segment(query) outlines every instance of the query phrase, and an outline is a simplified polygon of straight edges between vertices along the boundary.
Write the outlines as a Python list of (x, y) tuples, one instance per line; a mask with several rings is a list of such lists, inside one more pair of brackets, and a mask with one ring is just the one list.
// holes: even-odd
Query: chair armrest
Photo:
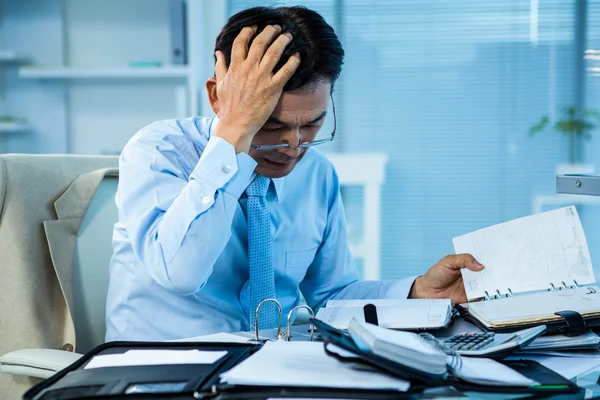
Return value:
[(24, 349), (11, 352), (0, 357), (0, 372), (15, 375), (19, 375), (35, 377), (44, 379), (67, 367), (79, 359), (83, 355), (76, 353), (61, 350), (45, 349)]

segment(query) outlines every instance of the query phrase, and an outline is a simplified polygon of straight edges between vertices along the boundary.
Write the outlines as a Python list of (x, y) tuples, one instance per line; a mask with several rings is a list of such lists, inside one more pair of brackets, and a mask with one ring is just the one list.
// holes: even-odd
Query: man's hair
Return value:
[(274, 72), (278, 71), (288, 60), (290, 56), (297, 52), (300, 54), (301, 63), (294, 74), (284, 87), (284, 91), (291, 91), (327, 78), (333, 86), (340, 74), (343, 62), (344, 50), (333, 29), (319, 13), (301, 6), (292, 7), (256, 7), (247, 9), (231, 16), (216, 39), (215, 51), (219, 50), (224, 53), (228, 67), (230, 63), (232, 46), (235, 39), (243, 28), (256, 25), (258, 29), (253, 39), (268, 25), (278, 24), (283, 28), (281, 33), (290, 32), (293, 36), (293, 40), (286, 48), (280, 60), (274, 68)]

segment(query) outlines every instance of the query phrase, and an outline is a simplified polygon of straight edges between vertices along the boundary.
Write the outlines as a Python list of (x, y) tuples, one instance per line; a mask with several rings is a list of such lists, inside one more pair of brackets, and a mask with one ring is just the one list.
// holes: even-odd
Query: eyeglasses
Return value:
[(330, 135), (329, 138), (316, 140), (309, 142), (300, 142), (296, 148), (287, 143), (278, 144), (270, 145), (258, 145), (258, 146), (251, 144), (251, 146), (254, 150), (265, 151), (282, 149), (289, 148), (294, 149), (292, 150), (304, 149), (333, 141), (336, 131), (337, 126), (336, 119), (335, 105), (333, 100), (333, 96), (331, 94), (330, 98), (332, 103), (333, 125), (334, 123), (333, 130)]

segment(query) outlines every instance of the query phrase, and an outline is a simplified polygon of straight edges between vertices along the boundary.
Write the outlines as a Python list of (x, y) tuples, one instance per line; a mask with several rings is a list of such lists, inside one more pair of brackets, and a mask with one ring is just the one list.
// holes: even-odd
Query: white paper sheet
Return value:
[(217, 333), (213, 334), (180, 339), (172, 340), (172, 342), (201, 342), (210, 343), (214, 342), (223, 343), (248, 343), (249, 338), (229, 333)]
[(83, 369), (128, 366), (157, 365), (194, 364), (212, 364), (227, 355), (227, 351), (212, 351), (190, 350), (147, 350), (130, 350), (121, 354), (111, 354), (95, 356)]
[(553, 284), (558, 288), (564, 285), (571, 286), (575, 281), (580, 285), (589, 284), (595, 282), (589, 251), (581, 223), (575, 207), (572, 206), (517, 219), (470, 233), (453, 239), (454, 246), (456, 253), (470, 253), (485, 266), (484, 270), (476, 272), (465, 269), (461, 270), (468, 300), (485, 297), (487, 291), (490, 296), (499, 294), (506, 295), (509, 289), (514, 293), (548, 289)]
[(466, 381), (477, 384), (499, 386), (527, 386), (538, 385), (539, 383), (526, 377), (510, 368), (491, 359), (462, 357), (462, 366), (455, 374)]
[(325, 353), (323, 343), (311, 342), (292, 342), (279, 341), (275, 342), (267, 342), (262, 349), (235, 367), (221, 375), (221, 381), (231, 384), (259, 386), (321, 387), (326, 388), (377, 389), (407, 391), (410, 386), (409, 382), (379, 372), (355, 369), (352, 365), (339, 362)]
[(522, 359), (527, 359), (539, 362), (546, 367), (554, 371), (569, 380), (574, 378), (577, 376), (596, 368), (600, 367), (600, 357), (568, 358), (564, 357), (536, 356), (528, 355), (524, 357), (516, 355), (508, 358), (517, 360)]

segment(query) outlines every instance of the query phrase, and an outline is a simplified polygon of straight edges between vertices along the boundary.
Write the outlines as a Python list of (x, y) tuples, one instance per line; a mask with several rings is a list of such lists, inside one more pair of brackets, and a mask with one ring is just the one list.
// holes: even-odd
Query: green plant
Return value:
[[(587, 109), (583, 111), (583, 116), (579, 117), (575, 107), (567, 107), (563, 109), (563, 117), (554, 122), (553, 129), (558, 132), (569, 136), (570, 140), (570, 144), (569, 159), (570, 163), (575, 163), (575, 148), (576, 138), (579, 137), (583, 139), (587, 139), (591, 138), (590, 133), (600, 126), (600, 113), (595, 110)], [(550, 123), (549, 116), (544, 116), (538, 123), (529, 129), (529, 134), (534, 135), (545, 130)]]

